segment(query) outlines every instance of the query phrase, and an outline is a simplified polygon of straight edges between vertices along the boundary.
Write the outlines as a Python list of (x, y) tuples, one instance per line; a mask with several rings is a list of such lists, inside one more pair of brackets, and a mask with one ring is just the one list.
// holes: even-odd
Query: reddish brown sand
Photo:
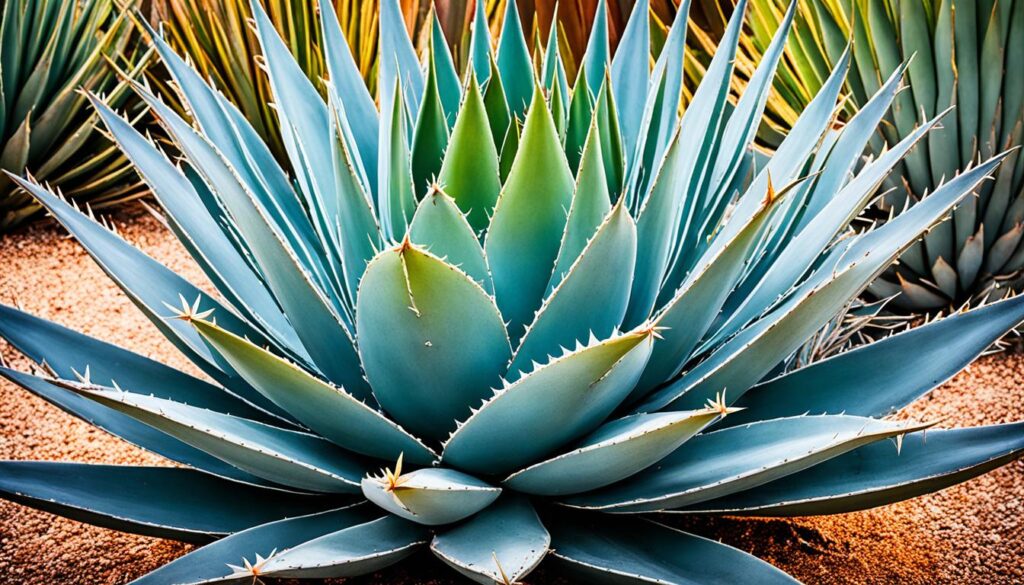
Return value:
[[(1018, 461), (991, 474), (940, 493), (880, 509), (828, 518), (760, 521), (695, 519), (686, 521), (686, 528), (747, 550), (811, 583), (1024, 583), (1024, 463)], [(186, 369), (188, 365), (78, 247), (53, 226), (40, 226), (0, 241), (0, 302), (16, 299), (29, 311)], [(0, 501), (0, 584), (122, 584), (190, 550), (187, 545), (101, 529)], [(160, 460), (99, 431), (6, 382), (0, 382), (0, 459), (40, 459), (90, 462), (160, 464)], [(942, 420), (941, 426), (967, 426), (1024, 419), (1024, 355), (987, 357), (913, 407), (905, 416)], [(136, 212), (115, 218), (126, 239), (199, 283), (203, 279), (177, 243), (154, 219)], [(368, 577), (350, 580), (348, 584), (421, 583), (445, 584), (456, 582), (427, 555), (420, 555), (410, 564)], [(565, 583), (544, 570), (529, 576), (529, 584)], [(0, 351), (17, 368), (28, 364), (0, 341)]]

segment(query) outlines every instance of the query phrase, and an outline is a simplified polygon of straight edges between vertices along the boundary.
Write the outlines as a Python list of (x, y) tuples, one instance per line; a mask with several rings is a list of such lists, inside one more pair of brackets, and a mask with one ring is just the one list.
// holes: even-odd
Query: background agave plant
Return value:
[[(900, 94), (868, 151), (876, 155), (911, 133), (921, 117), (931, 117), (951, 107), (955, 109), (921, 147), (910, 153), (896, 174), (885, 182), (891, 192), (882, 205), (896, 213), (933, 192), (942, 181), (970, 162), (1021, 144), (1024, 121), (1024, 77), (1012, 74), (1024, 67), (1024, 3), (1013, 0), (904, 0), (799, 0), (800, 27), (788, 45), (786, 64), (776, 81), (777, 98), (771, 101), (768, 143), (778, 140), (779, 131), (792, 125), (796, 114), (822, 86), (830, 68), (841, 56), (848, 38), (854, 40), (854, 57), (847, 87), (851, 102), (846, 116), (863, 106), (891, 73), (909, 59), (908, 89)], [(879, 298), (894, 296), (893, 307), (921, 311), (947, 308), (1019, 291), (1024, 260), (1024, 160), (1019, 150), (998, 172), (997, 177), (906, 255), (869, 289)], [(769, 45), (771, 32), (781, 19), (788, 3), (783, 0), (755, 0), (762, 18), (753, 20), (742, 46), (741, 69), (750, 70)], [(704, 49), (714, 46), (713, 35), (695, 35)]]
[(638, 3), (614, 58), (610, 58), (604, 19), (599, 17), (571, 92), (556, 42), (532, 60), (515, 7), (510, 5), (494, 52), (482, 9), (475, 14), (470, 65), (460, 77), (438, 27), (433, 27), (423, 72), (394, 0), (382, 4), (378, 110), (341, 33), (330, 3), (321, 4), (328, 97), (324, 101), (257, 4), (256, 25), (294, 177), (287, 176), (242, 114), (157, 36), (153, 42), (196, 122), (193, 127), (143, 85), (135, 85), (181, 153), (180, 167), (104, 103), (94, 102), (109, 131), (155, 192), (175, 233), (218, 290), (214, 297), (152, 260), (36, 181), (14, 178), (59, 219), (162, 332), (213, 381), (208, 382), (14, 309), (0, 306), (0, 334), (40, 366), (33, 374), (1, 368), (2, 375), (101, 428), (183, 465), (172, 469), (40, 462), (2, 462), (0, 490), (8, 498), (100, 525), (209, 544), (140, 579), (139, 583), (209, 583), (259, 577), (336, 577), (375, 571), (427, 545), (444, 562), (479, 583), (516, 583), (548, 556), (592, 581), (631, 583), (660, 581), (790, 582), (785, 574), (735, 549), (629, 515), (660, 511), (746, 515), (824, 514), (867, 508), (942, 488), (1016, 459), (1024, 452), (1024, 423), (929, 432), (929, 425), (884, 418), (952, 375), (1024, 317), (1024, 299), (1011, 299), (968, 311), (804, 367), (787, 367), (799, 347), (834, 319), (874, 278), (983, 181), (1006, 155), (997, 155), (947, 181), (925, 200), (877, 229), (851, 234), (848, 224), (869, 204), (886, 175), (937, 122), (931, 119), (881, 157), (850, 173), (896, 94), (902, 69), (840, 130), (831, 126), (850, 59), (845, 56), (765, 167), (752, 174), (749, 151), (794, 14), (791, 10), (738, 103), (727, 105), (745, 3), (741, 3), (683, 116), (679, 116), (686, 21), (675, 22), (651, 70), (646, 2)]
[[(135, 26), (113, 0), (89, 0), (70, 2), (43, 0), (6, 0), (0, 4), (1, 17), (0, 32), (0, 168), (20, 175), (27, 167), (40, 179), (59, 185), (69, 197), (98, 209), (140, 196), (144, 191), (124, 155), (93, 129), (96, 119), (79, 87), (103, 95), (112, 106), (127, 110), (133, 119), (143, 114), (140, 100), (135, 98), (107, 60), (111, 60), (131, 75), (137, 75), (145, 61)], [(0, 235), (42, 212), (41, 206), (5, 176), (0, 179)]]

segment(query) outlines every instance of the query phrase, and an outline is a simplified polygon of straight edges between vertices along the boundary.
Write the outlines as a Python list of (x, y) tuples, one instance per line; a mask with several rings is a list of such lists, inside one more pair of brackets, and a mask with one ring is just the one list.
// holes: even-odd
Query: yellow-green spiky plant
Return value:
[[(134, 97), (116, 71), (118, 66), (135, 76), (143, 64), (140, 36), (115, 0), (58, 1), (54, 0), (3, 0), (0, 9), (0, 169), (21, 175), (27, 167), (40, 179), (50, 181), (75, 200), (99, 209), (140, 196), (144, 191), (126, 158), (94, 129), (97, 119), (80, 87), (101, 95), (113, 106), (127, 109), (133, 118), (142, 115), (141, 101)], [(33, 218), (42, 216), (42, 207), (5, 176), (0, 178), (0, 235)]]
[[(1024, 121), (1024, 76), (1014, 73), (1024, 69), (1024, 2), (1017, 0), (798, 0), (798, 32), (789, 42), (770, 106), (769, 143), (774, 143), (823, 84), (832, 65), (841, 58), (848, 39), (853, 39), (853, 58), (847, 84), (849, 106), (842, 119), (863, 108), (885, 80), (908, 62), (907, 88), (897, 98), (865, 154), (877, 157), (914, 131), (919, 121), (955, 108), (943, 118), (942, 127), (910, 153), (885, 185), (891, 191), (881, 207), (895, 213), (927, 196), (961, 167), (996, 152), (1021, 146)], [(1021, 290), (1024, 283), (1024, 152), (1018, 150), (999, 170), (995, 181), (986, 185), (891, 268), (869, 289), (876, 298), (894, 297), (890, 306), (906, 311), (935, 311), (998, 298)], [(750, 70), (770, 44), (771, 32), (784, 15), (789, 0), (753, 0), (761, 18), (754, 19), (743, 41), (739, 68)], [(705, 49), (715, 44), (709, 36), (696, 35)]]
[(750, 148), (793, 15), (786, 19), (739, 102), (727, 104), (744, 2), (683, 115), (679, 117), (686, 18), (677, 18), (651, 70), (647, 4), (639, 1), (613, 59), (599, 20), (571, 91), (554, 43), (535, 69), (513, 4), (494, 53), (482, 11), (477, 12), (470, 65), (460, 76), (438, 31), (420, 60), (406, 34), (396, 0), (382, 3), (378, 100), (368, 92), (328, 2), (321, 5), (329, 95), (323, 100), (257, 4), (254, 14), (293, 176), (286, 175), (244, 116), (157, 37), (156, 48), (197, 121), (191, 126), (143, 86), (137, 86), (180, 153), (180, 167), (107, 106), (95, 104), (108, 129), (151, 186), (176, 234), (220, 294), (212, 296), (142, 253), (37, 182), (15, 178), (64, 224), (170, 341), (210, 377), (208, 382), (6, 306), (0, 306), (0, 335), (40, 366), (35, 374), (0, 368), (2, 375), (97, 426), (179, 463), (176, 467), (124, 467), (42, 462), (0, 462), (0, 492), (11, 499), (101, 525), (208, 544), (136, 581), (141, 584), (247, 582), (263, 578), (345, 577), (375, 571), (425, 547), (474, 582), (517, 583), (543, 561), (573, 570), (583, 583), (788, 583), (792, 578), (744, 552), (643, 519), (654, 512), (787, 516), (846, 512), (934, 491), (1019, 458), (1024, 451), (1024, 423), (922, 432), (931, 425), (885, 418), (957, 372), (1024, 316), (1024, 297), (978, 308), (803, 367), (789, 367), (792, 355), (995, 169), (1003, 154), (957, 174), (917, 206), (876, 229), (852, 235), (848, 224), (869, 204), (884, 178), (937, 121), (931, 120), (879, 159), (856, 169), (860, 154), (897, 92), (898, 72), (841, 131), (831, 126), (849, 60), (844, 57), (764, 168), (751, 173)]

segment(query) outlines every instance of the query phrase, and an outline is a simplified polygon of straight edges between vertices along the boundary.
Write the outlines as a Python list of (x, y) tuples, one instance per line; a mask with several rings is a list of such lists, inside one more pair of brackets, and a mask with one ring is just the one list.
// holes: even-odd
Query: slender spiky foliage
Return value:
[(934, 491), (1014, 460), (1024, 454), (1024, 423), (940, 430), (934, 424), (886, 418), (951, 376), (1024, 317), (1024, 297), (989, 304), (808, 365), (796, 354), (830, 327), (861, 291), (995, 170), (1005, 153), (966, 168), (906, 212), (876, 228), (854, 233), (850, 227), (909, 149), (937, 120), (867, 165), (859, 156), (896, 95), (901, 77), (894, 75), (844, 128), (832, 126), (850, 60), (844, 57), (776, 152), (755, 170), (750, 150), (794, 14), (791, 10), (738, 102), (728, 104), (744, 2), (681, 117), (685, 17), (673, 24), (652, 67), (647, 3), (638, 2), (613, 58), (599, 22), (571, 87), (556, 43), (531, 52), (513, 3), (509, 5), (494, 49), (482, 9), (477, 10), (467, 69), (458, 68), (437, 25), (423, 55), (415, 52), (395, 0), (382, 2), (378, 95), (368, 92), (329, 2), (321, 4), (328, 96), (322, 98), (258, 4), (253, 13), (292, 175), (282, 170), (246, 118), (157, 36), (154, 44), (196, 122), (191, 125), (143, 85), (136, 86), (180, 154), (175, 161), (98, 100), (98, 115), (161, 201), (169, 224), (220, 294), (210, 295), (150, 258), (31, 178), (14, 178), (64, 224), (172, 343), (210, 377), (208, 382), (5, 306), (0, 306), (0, 335), (47, 371), (32, 374), (1, 368), (2, 375), (99, 427), (181, 464), (175, 467), (119, 467), (40, 462), (0, 462), (0, 492), (12, 499), (102, 525), (209, 544), (141, 578), (136, 583), (214, 583), (241, 579), (346, 577), (375, 571), (427, 546), (443, 562), (478, 583), (518, 583), (543, 561), (577, 572), (577, 582), (793, 582), (789, 576), (744, 552), (637, 517), (656, 512), (786, 516), (847, 512)]
[[(832, 65), (842, 56), (848, 38), (854, 40), (854, 56), (847, 85), (849, 97), (846, 119), (867, 105), (872, 96), (891, 74), (907, 65), (907, 88), (900, 94), (866, 151), (868, 156), (877, 156), (913, 132), (920, 120), (954, 109), (942, 119), (942, 128), (931, 133), (900, 165), (900, 171), (884, 181), (889, 193), (882, 202), (881, 221), (926, 197), (960, 168), (994, 153), (1021, 145), (1024, 120), (1024, 76), (1013, 74), (1024, 67), (1024, 3), (1016, 0), (947, 0), (871, 1), (799, 0), (797, 34), (788, 42), (786, 63), (776, 81), (777, 97), (770, 102), (766, 141), (775, 144), (824, 82)], [(955, 309), (962, 304), (997, 299), (1021, 290), (1024, 265), (1024, 156), (1019, 149), (997, 173), (996, 180), (984, 186), (946, 221), (910, 250), (869, 289), (875, 298), (894, 298), (891, 307), (918, 312)], [(744, 38), (740, 68), (750, 71), (767, 48), (773, 30), (786, 10), (787, 0), (755, 0), (762, 18), (754, 21)], [(714, 47), (713, 36), (696, 35), (703, 48)]]
[[(136, 25), (125, 15), (133, 2), (121, 6), (114, 0), (56, 1), (47, 0), (7, 0), (0, 3), (0, 155), (0, 169), (19, 175), (29, 168), (38, 178), (60, 186), (69, 197), (98, 209), (141, 196), (144, 191), (125, 156), (94, 128), (97, 120), (80, 88), (102, 96), (113, 107), (124, 109), (134, 121), (145, 113), (118, 73), (120, 68), (130, 76), (138, 76), (146, 61)], [(42, 216), (42, 206), (5, 176), (0, 179), (0, 236), (28, 220)]]

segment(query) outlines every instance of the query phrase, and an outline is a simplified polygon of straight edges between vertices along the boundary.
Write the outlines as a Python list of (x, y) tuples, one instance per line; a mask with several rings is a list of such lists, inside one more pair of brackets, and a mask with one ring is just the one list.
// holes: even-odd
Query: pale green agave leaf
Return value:
[(593, 490), (629, 477), (660, 461), (708, 425), (720, 417), (722, 413), (713, 409), (633, 415), (607, 423), (579, 442), (573, 450), (535, 464), (514, 473), (502, 481), (502, 485), (525, 493), (548, 496), (560, 496)]
[(385, 470), (383, 477), (367, 477), (362, 480), (362, 493), (370, 501), (397, 516), (416, 523), (429, 526), (451, 524), (472, 515), (493, 503), (500, 495), (502, 490), (472, 476), (452, 469), (442, 468), (426, 468), (402, 474), (400, 460), (394, 472)]
[[(507, 383), (462, 423), (446, 442), (442, 456), (443, 462), (463, 469), (490, 474), (508, 473), (551, 453), (559, 447), (595, 429), (622, 401), (632, 388), (649, 357), (655, 332), (649, 328), (618, 335), (602, 342), (595, 340), (530, 371), (513, 383)], [(524, 436), (532, 437), (530, 441), (523, 441)]]
[(551, 538), (528, 498), (514, 493), (507, 493), (496, 502), (464, 523), (439, 534), (432, 539), (430, 546), (432, 552), (445, 563), (473, 581), (486, 585), (504, 582), (518, 582), (540, 564), (550, 549)]
[(129, 466), (33, 461), (1, 461), (0, 466), (0, 492), (7, 498), (71, 518), (114, 529), (156, 537), (203, 543), (258, 525), (288, 517), (300, 516), (338, 506), (338, 499), (330, 497), (285, 493), (232, 482), (195, 470), (179, 468)]
[(367, 470), (366, 463), (316, 435), (284, 429), (159, 398), (84, 384), (67, 383), (66, 387), (96, 402), (129, 415), (221, 460), (252, 474), (283, 485), (305, 490), (334, 493), (359, 493), (359, 482)]
[(669, 510), (743, 491), (808, 468), (870, 443), (927, 428), (929, 424), (900, 423), (843, 415), (787, 417), (700, 434), (662, 460), (655, 469), (593, 493), (569, 497), (564, 501), (572, 507), (621, 512), (636, 512)]
[(443, 190), (434, 187), (420, 202), (409, 229), (409, 238), (411, 242), (422, 246), (434, 255), (459, 268), (479, 284), (489, 294), (493, 294), (493, 284), (485, 255), (473, 228), (456, 201)]
[(384, 459), (393, 459), (404, 453), (411, 462), (419, 464), (431, 464), (437, 457), (431, 449), (379, 412), (346, 391), (312, 375), (300, 367), (224, 330), (212, 323), (197, 319), (191, 322), (205, 339), (251, 384), (273, 402), (313, 430), (340, 446), (355, 452)]

